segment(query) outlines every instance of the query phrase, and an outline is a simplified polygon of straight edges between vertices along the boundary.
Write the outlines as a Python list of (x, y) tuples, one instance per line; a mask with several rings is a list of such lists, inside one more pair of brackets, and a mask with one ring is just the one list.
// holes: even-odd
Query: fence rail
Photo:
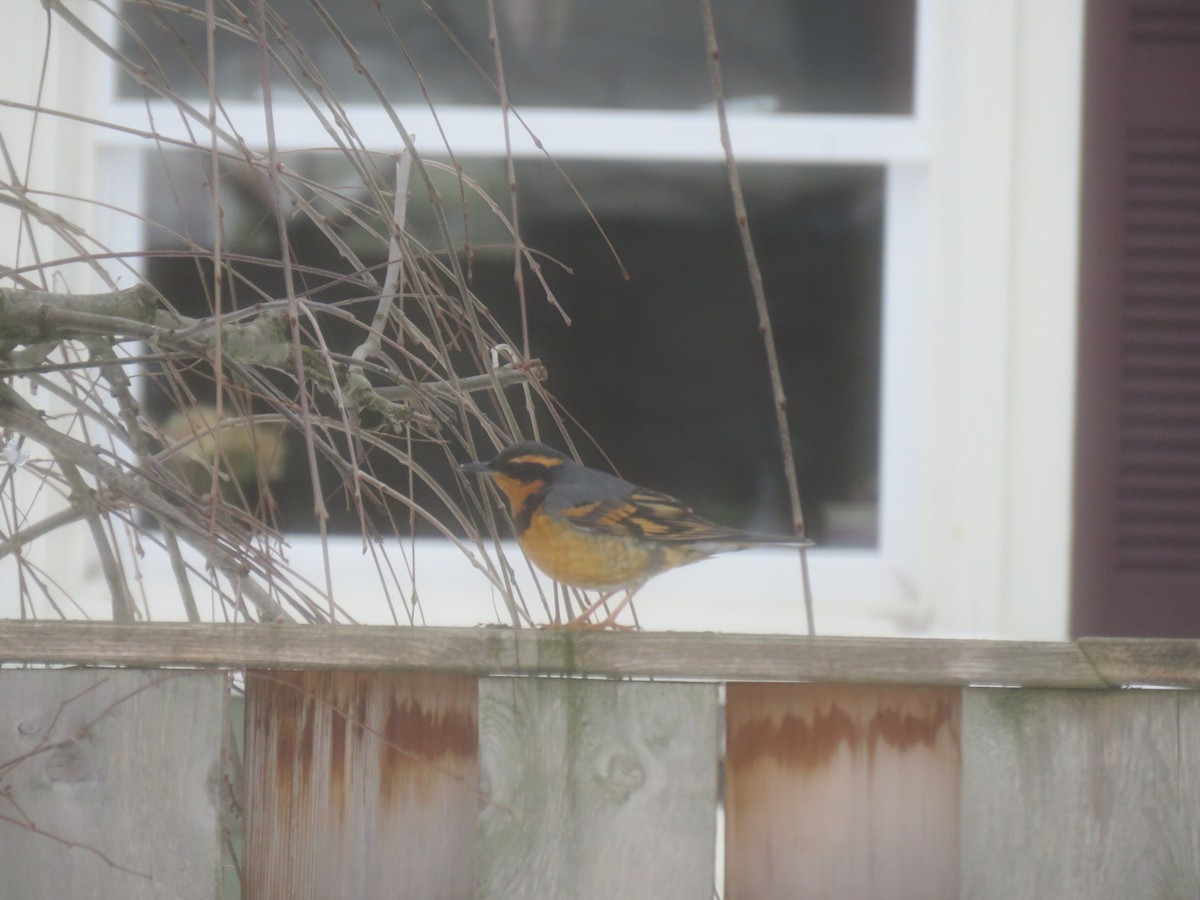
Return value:
[[(1096, 640), (1062, 643), (371, 627), (136, 625), (0, 622), (0, 753), (0, 868), (4, 897), (218, 898), (232, 858), (246, 898), (712, 898), (979, 898), (1200, 896), (1200, 692), (1116, 689), (1136, 685), (1200, 687), (1200, 641)], [(245, 713), (231, 714), (231, 672), (244, 672)]]
[(1004, 685), (1037, 687), (1098, 688), (1140, 685), (1200, 688), (1200, 640), (1126, 639), (1091, 638), (1071, 643), (941, 639), (634, 632), (628, 633), (490, 628), (270, 625), (115, 624), (78, 622), (0, 622), (0, 663), (111, 665), (148, 668), (182, 666), (229, 668), (438, 671), (475, 675), (563, 675), (741, 681), (812, 681), (944, 685)]

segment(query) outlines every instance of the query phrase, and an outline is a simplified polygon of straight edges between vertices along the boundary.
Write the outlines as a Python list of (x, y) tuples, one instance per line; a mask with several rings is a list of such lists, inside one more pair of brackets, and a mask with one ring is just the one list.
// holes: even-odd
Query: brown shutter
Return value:
[(1074, 635), (1200, 636), (1200, 3), (1195, 0), (1093, 0), (1086, 5), (1081, 229), (1078, 411), (1076, 445), (1074, 572), (1071, 627)]

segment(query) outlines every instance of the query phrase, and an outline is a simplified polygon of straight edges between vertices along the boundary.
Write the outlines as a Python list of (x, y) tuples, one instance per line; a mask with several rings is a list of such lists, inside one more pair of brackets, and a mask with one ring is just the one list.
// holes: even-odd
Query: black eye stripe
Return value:
[(545, 489), (533, 493), (526, 498), (521, 508), (514, 517), (514, 523), (518, 536), (524, 535), (531, 525), (534, 511), (540, 506), (544, 498)]

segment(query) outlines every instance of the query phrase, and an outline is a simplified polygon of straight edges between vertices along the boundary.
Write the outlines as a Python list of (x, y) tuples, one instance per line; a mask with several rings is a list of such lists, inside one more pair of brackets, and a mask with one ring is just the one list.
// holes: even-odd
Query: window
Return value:
[[(716, 13), (736, 151), (752, 197), (751, 221), (764, 263), (769, 254), (795, 288), (767, 286), (777, 308), (800, 296), (797, 309), (778, 312), (812, 315), (804, 290), (855, 273), (854, 297), (838, 308), (855, 340), (847, 384), (858, 383), (857, 394), (836, 410), (844, 437), (815, 469), (843, 468), (844, 475), (807, 475), (808, 514), (827, 540), (811, 555), (820, 631), (891, 631), (937, 624), (954, 629), (1003, 627), (1005, 585), (1035, 584), (1030, 596), (1055, 595), (1066, 550), (1059, 518), (1032, 513), (1069, 442), (1069, 416), (1042, 409), (1068, 394), (1070, 279), (1053, 261), (1070, 258), (1070, 173), (1048, 177), (1043, 162), (1070, 163), (1072, 48), (1080, 30), (1080, 7), (1049, 5), (1017, 15), (1008, 4), (909, 3), (761, 4), (757, 15)], [(667, 284), (669, 275), (644, 263), (654, 254), (652, 225), (675, 220), (660, 232), (686, 249), (695, 235), (680, 234), (679, 201), (724, 203), (714, 113), (681, 84), (661, 83), (661, 97), (644, 89), (655, 53), (636, 49), (636, 35), (587, 42), (594, 4), (499, 4), (509, 90), (529, 128), (569, 172), (605, 223), (620, 231), (650, 284)], [(639, 612), (647, 626), (766, 630), (802, 628), (794, 555), (736, 554), (661, 577), (643, 592)], [(438, 123), (404, 80), (388, 34), (370, 4), (363, 4), (369, 23), (348, 34), (395, 98), (397, 114), (427, 156), (440, 152), (440, 127), (463, 165), (484, 173), (505, 152), (501, 115), (452, 81), (437, 80)], [(680, 458), (676, 448), (657, 446), (635, 435), (602, 434), (623, 474), (683, 494), (715, 518), (760, 522), (753, 478), (731, 510), (701, 474), (678, 487), (660, 461)], [(465, 623), (495, 618), (489, 606), (459, 606), (454, 598), (478, 598), (484, 584), (452, 549), (435, 543), (419, 548), (419, 582), (430, 622)], [(96, 137), (97, 185), (121, 206), (139, 192), (152, 201), (157, 156), (136, 136), (109, 130)], [(511, 139), (530, 227), (554, 237), (577, 226), (562, 219), (557, 183), (538, 174), (542, 154), (524, 129), (514, 128)], [(358, 74), (329, 62), (343, 53), (306, 40), (366, 146), (394, 150), (395, 128), (377, 104), (353, 102)], [(145, 130), (148, 110), (160, 134), (187, 139), (189, 127), (106, 68), (106, 105), (95, 117)], [(266, 146), (256, 80), (230, 58), (221, 70), (232, 88), (220, 112), (249, 146)], [(329, 135), (282, 85), (275, 93), (275, 134), (289, 154), (330, 143)], [(332, 548), (339, 595), (370, 598), (376, 574), (355, 539)], [(684, 3), (671, 28), (640, 28), (642, 36), (668, 34), (663, 60), (696, 47), (699, 78), (704, 76), (694, 7)], [(790, 241), (843, 242), (847, 256), (822, 271), (801, 272), (804, 256), (770, 251)], [(141, 249), (147, 237), (135, 219), (107, 214), (106, 233), (114, 249)], [(418, 60), (440, 61), (441, 26), (405, 47)], [(533, 68), (586, 59), (586, 79), (549, 79)], [(804, 411), (807, 384), (790, 389), (799, 434), (821, 410)], [(714, 231), (730, 217), (725, 206), (686, 227)], [(622, 193), (604, 188), (615, 181), (635, 196), (636, 214), (621, 210)], [(525, 59), (521, 40), (538, 40), (555, 51)], [(766, 47), (749, 66), (738, 66), (739, 47)], [(167, 67), (185, 93), (189, 61)], [(552, 383), (563, 400), (604, 409), (604, 398), (574, 399)], [(293, 559), (318, 558), (297, 534)], [(1052, 301), (1037, 303), (1037, 322), (1023, 311), (1049, 287)], [(287, 24), (303, 34), (306, 13), (297, 8)], [(435, 6), (452, 31), (456, 7)], [(665, 176), (673, 189), (652, 192), (644, 186)], [(1006, 553), (995, 552), (997, 532), (1009, 535)], [(641, 23), (634, 13), (618, 11), (614, 21)], [(784, 221), (792, 201), (803, 224)], [(820, 230), (837, 216), (845, 231)], [(579, 265), (602, 266), (594, 252)]]
[[(712, 519), (756, 530), (787, 533), (789, 518), (765, 367), (715, 127), (701, 24), (693, 4), (498, 3), (496, 7), (508, 94), (594, 212), (616, 248), (617, 263), (562, 176), (527, 142), (515, 148), (523, 240), (575, 270), (571, 276), (547, 265), (557, 297), (574, 322), (569, 329), (551, 306), (530, 300), (530, 350), (549, 365), (552, 392), (628, 478), (683, 496)], [(903, 389), (901, 375), (885, 386), (883, 360), (898, 347), (884, 332), (885, 313), (916, 293), (915, 270), (887, 262), (910, 249), (897, 223), (919, 217), (922, 142), (917, 123), (918, 13), (916, 4), (758, 2), (753, 16), (737, 3), (713, 4), (735, 140), (789, 395), (792, 428), (810, 532), (845, 568), (876, 570), (888, 542), (883, 473), (912, 466), (895, 450), (889, 467), (880, 452), (898, 441), (884, 433), (883, 396)], [(493, 90), (462, 56), (463, 51), (491, 70), (486, 16), (473, 5), (445, 2), (428, 14), (415, 4), (381, 16), (367, 8), (342, 8), (338, 21), (427, 153), (437, 155), (436, 130), (419, 104), (427, 91), (466, 172), (505, 203), (504, 143)], [(138, 240), (157, 251), (171, 251), (169, 234), (211, 235), (211, 206), (201, 165), (189, 165), (185, 151), (142, 151), (139, 173), (151, 227)], [(124, 3), (121, 49), (145, 65), (160, 64), (173, 91), (203, 99), (205, 22), (153, 4)], [(395, 133), (329, 29), (302, 3), (274, 3), (271, 10), (286, 22), (369, 148), (395, 151)], [(232, 129), (262, 147), (257, 46), (218, 32), (218, 89)], [(330, 143), (291, 85), (272, 84), (277, 134), (293, 168), (330, 178), (334, 154), (297, 152)], [(488, 234), (476, 235), (473, 286), (511, 334), (520, 332), (511, 278), (511, 249), (488, 250)], [(145, 277), (203, 305), (207, 294), (193, 261), (168, 255), (148, 259)], [(260, 230), (230, 228), (262, 217), (231, 171), (222, 203), (229, 240), (270, 241)], [(312, 528), (312, 499), (290, 489), (281, 493), (281, 520), (300, 543)], [(794, 554), (763, 550), (752, 585), (798, 583)], [(121, 74), (115, 81), (115, 113), (144, 128), (146, 101), (134, 80)], [(305, 484), (303, 454), (293, 451), (290, 484)], [(332, 529), (354, 534), (359, 524), (348, 512)], [(708, 577), (739, 566), (724, 560), (705, 564)], [(586, 462), (604, 464), (581, 431)], [(156, 129), (170, 133), (172, 117), (154, 115)], [(280, 294), (277, 278), (262, 272), (266, 291)], [(167, 399), (152, 395), (147, 401), (167, 415)], [(280, 65), (307, 65), (281, 51)], [(398, 46), (416, 63), (419, 82)]]

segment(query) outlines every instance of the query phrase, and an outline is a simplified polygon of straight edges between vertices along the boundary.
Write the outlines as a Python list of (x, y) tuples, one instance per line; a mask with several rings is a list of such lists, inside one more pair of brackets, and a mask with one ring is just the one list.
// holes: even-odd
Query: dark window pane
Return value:
[[(694, 109), (712, 102), (699, 9), (692, 0), (495, 0), (507, 88), (516, 105), (634, 109)], [(911, 114), (916, 0), (712, 0), (727, 95), (731, 105), (769, 111), (826, 113)], [(383, 14), (368, 0), (324, 4), (393, 102), (425, 103), (424, 88), (435, 103), (495, 104), (496, 93), (470, 60), (495, 77), (485, 6), (473, 0), (433, 0), (430, 11), (414, 0), (383, 4)], [(170, 12), (149, 1), (123, 4), (122, 13), (132, 30), (123, 35), (121, 50), (153, 73), (160, 67), (174, 90), (190, 96), (205, 95), (205, 29), (201, 2), (192, 15)], [(287, 39), (270, 42), (284, 64), (312, 89), (305, 67), (311, 65), (341, 102), (373, 101), (376, 97), (342, 46), (304, 0), (272, 0), (271, 19)], [(240, 34), (242, 18), (253, 16), (251, 3), (218, 3), (218, 14), (235, 26), (217, 32), (217, 90), (225, 102), (261, 95), (257, 42)], [(272, 89), (278, 100), (292, 90), (277, 69)], [(141, 96), (133, 79), (121, 78), (122, 96)], [(140, 49), (143, 42), (153, 50), (155, 63)], [(298, 46), (310, 63), (292, 50)]]
[[(546, 261), (547, 278), (573, 323), (569, 328), (527, 277), (530, 351), (550, 368), (549, 388), (627, 478), (686, 498), (700, 513), (723, 523), (766, 532), (787, 533), (790, 519), (769, 385), (746, 268), (720, 164), (571, 163), (568, 173), (598, 216), (630, 274), (627, 282), (578, 201), (549, 163), (518, 163), (523, 236), (529, 245), (572, 268), (572, 274)], [(789, 416), (811, 533), (827, 546), (873, 546), (877, 540), (882, 230), (885, 176), (881, 167), (744, 166), (743, 179), (789, 399)], [(511, 240), (485, 213), (482, 205), (470, 215), (473, 288), (510, 335), (521, 335), (520, 312), (513, 285)], [(211, 230), (202, 155), (172, 154), (178, 168), (174, 185), (151, 184), (149, 217), (186, 231), (203, 244)], [(240, 180), (235, 168), (222, 179), (227, 254), (276, 254), (274, 217)], [(203, 314), (208, 304), (194, 259), (151, 259), (148, 275), (187, 312)], [(300, 266), (336, 272), (347, 268), (325, 238), (301, 217), (293, 218), (290, 238)], [(304, 454), (299, 446), (289, 456), (289, 490), (278, 498), (288, 528), (312, 528)], [(354, 182), (348, 166), (334, 154), (289, 157), (300, 174), (344, 187)], [(383, 263), (381, 241), (345, 220), (330, 206), (331, 223), (369, 266)], [(507, 191), (503, 162), (473, 161), (467, 171), (504, 205)], [(237, 269), (271, 296), (283, 296), (278, 269), (239, 263)], [(333, 349), (348, 352), (362, 332), (333, 324), (324, 336)], [(408, 213), (412, 229), (435, 246), (427, 212), (415, 198)], [(354, 514), (331, 503), (335, 527), (354, 532), (360, 524)], [(352, 298), (363, 289), (342, 284), (320, 292), (321, 299)], [(578, 433), (587, 462), (604, 465), (598, 450)], [(174, 239), (151, 235), (149, 245), (170, 250)], [(369, 317), (370, 299), (359, 296), (356, 311)], [(320, 289), (315, 276), (305, 274), (303, 289)], [(449, 211), (450, 222), (460, 226), (465, 218)]]
[[(683, 497), (709, 518), (758, 531), (787, 532), (790, 522), (770, 389), (746, 268), (722, 166), (711, 164), (592, 163), (571, 165), (569, 173), (600, 219), (631, 276), (625, 281), (586, 217), (547, 164), (529, 163), (517, 170), (524, 193), (521, 214), (526, 241), (572, 267), (573, 275), (546, 267), (555, 295), (573, 320), (569, 329), (546, 303), (530, 298), (530, 343), (550, 368), (550, 388), (597, 440), (625, 477)], [(742, 177), (789, 400), (789, 416), (811, 531), (826, 544), (873, 545), (876, 541), (879, 426), (880, 312), (884, 172), (877, 167), (745, 166)], [(519, 314), (511, 290), (511, 260), (506, 256), (490, 270), (480, 267), (479, 293), (489, 299), (510, 333), (518, 333)]]

